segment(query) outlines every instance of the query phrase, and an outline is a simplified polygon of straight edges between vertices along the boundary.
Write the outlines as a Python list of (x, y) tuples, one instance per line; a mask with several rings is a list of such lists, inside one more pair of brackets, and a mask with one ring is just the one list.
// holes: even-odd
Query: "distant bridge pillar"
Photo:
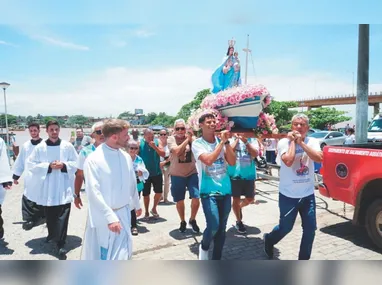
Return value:
[(375, 104), (370, 104), (373, 106), (374, 116), (378, 115), (380, 112), (380, 104), (378, 103), (373, 103)]

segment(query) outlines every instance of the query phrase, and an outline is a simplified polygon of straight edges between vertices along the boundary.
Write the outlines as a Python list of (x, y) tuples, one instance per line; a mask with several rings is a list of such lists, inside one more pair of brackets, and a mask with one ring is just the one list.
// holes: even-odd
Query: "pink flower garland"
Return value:
[(199, 123), (199, 118), (203, 115), (209, 113), (207, 114), (212, 114), (215, 116), (216, 120), (216, 130), (221, 130), (225, 129), (230, 130), (233, 126), (233, 122), (229, 121), (227, 116), (222, 116), (222, 115), (218, 110), (212, 109), (197, 109), (188, 119), (187, 124), (191, 127), (196, 131), (200, 130)]
[(248, 85), (246, 86), (241, 86), (228, 89), (220, 92), (215, 95), (209, 95), (202, 101), (201, 106), (202, 109), (216, 109), (220, 107), (226, 106), (227, 104), (236, 105), (245, 100), (257, 97), (266, 96), (264, 100), (265, 107), (270, 104), (271, 98), (268, 90), (262, 85)]
[(255, 134), (260, 135), (274, 134), (278, 134), (278, 128), (277, 128), (274, 116), (266, 113), (261, 112), (258, 119), (257, 128), (253, 131), (255, 131)]

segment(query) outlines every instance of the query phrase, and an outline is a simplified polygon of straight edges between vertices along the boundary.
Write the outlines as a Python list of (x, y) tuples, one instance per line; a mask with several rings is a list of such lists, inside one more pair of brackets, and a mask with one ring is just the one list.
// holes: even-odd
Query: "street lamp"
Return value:
[(3, 90), (4, 94), (5, 114), (6, 133), (7, 141), (7, 153), (9, 161), (10, 161), (9, 153), (9, 149), (8, 151), (10, 141), (9, 138), (9, 131), (8, 127), (7, 112), (6, 95), (6, 90), (10, 85), (10, 84), (5, 82), (1, 82), (0, 85), (0, 86)]

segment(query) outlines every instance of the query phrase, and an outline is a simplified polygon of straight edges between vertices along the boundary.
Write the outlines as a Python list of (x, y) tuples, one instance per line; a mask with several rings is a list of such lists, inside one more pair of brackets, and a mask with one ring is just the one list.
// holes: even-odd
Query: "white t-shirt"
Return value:
[(166, 157), (169, 157), (170, 156), (170, 152), (167, 144), (164, 148), (165, 154), (165, 155), (166, 156), (164, 157), (160, 157), (160, 160), (161, 162), (165, 160), (165, 158)]
[(353, 134), (351, 135), (346, 137), (346, 138), (344, 142), (344, 144), (354, 144), (355, 142), (355, 135)]
[(215, 150), (219, 143), (218, 137), (215, 137), (215, 143), (210, 143), (201, 138), (196, 139), (192, 144), (192, 152), (196, 160), (196, 167), (198, 172), (199, 184), (200, 196), (218, 196), (231, 195), (231, 186), (230, 179), (228, 173), (224, 155), (225, 151), (225, 147), (223, 147), (216, 161), (210, 166), (205, 165), (199, 158), (202, 154), (210, 154)]
[(277, 147), (277, 143), (276, 139), (270, 138), (268, 139), (266, 139), (264, 143), (266, 151), (276, 151)]
[[(292, 198), (303, 198), (315, 193), (314, 192), (314, 162), (303, 150), (300, 145), (296, 144), (295, 159), (291, 167), (286, 166), (280, 158), (281, 167), (280, 170), (280, 175), (279, 192), (285, 196)], [(280, 157), (284, 154), (288, 152), (290, 141), (286, 138), (282, 138), (278, 144), (278, 153)], [(321, 151), (319, 141), (314, 138), (308, 137), (305, 139), (305, 143), (310, 147), (317, 151)]]

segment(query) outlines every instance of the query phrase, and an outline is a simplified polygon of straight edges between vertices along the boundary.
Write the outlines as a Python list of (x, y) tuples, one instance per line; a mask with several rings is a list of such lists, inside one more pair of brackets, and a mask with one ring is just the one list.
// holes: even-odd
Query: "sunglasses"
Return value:
[(98, 135), (102, 135), (102, 130), (97, 130), (94, 132)]
[(128, 149), (133, 150), (138, 150), (138, 147), (131, 147)]
[(181, 130), (184, 131), (185, 129), (185, 127), (178, 127), (174, 129), (177, 131)]
[(160, 134), (160, 136), (167, 136), (167, 134)]

